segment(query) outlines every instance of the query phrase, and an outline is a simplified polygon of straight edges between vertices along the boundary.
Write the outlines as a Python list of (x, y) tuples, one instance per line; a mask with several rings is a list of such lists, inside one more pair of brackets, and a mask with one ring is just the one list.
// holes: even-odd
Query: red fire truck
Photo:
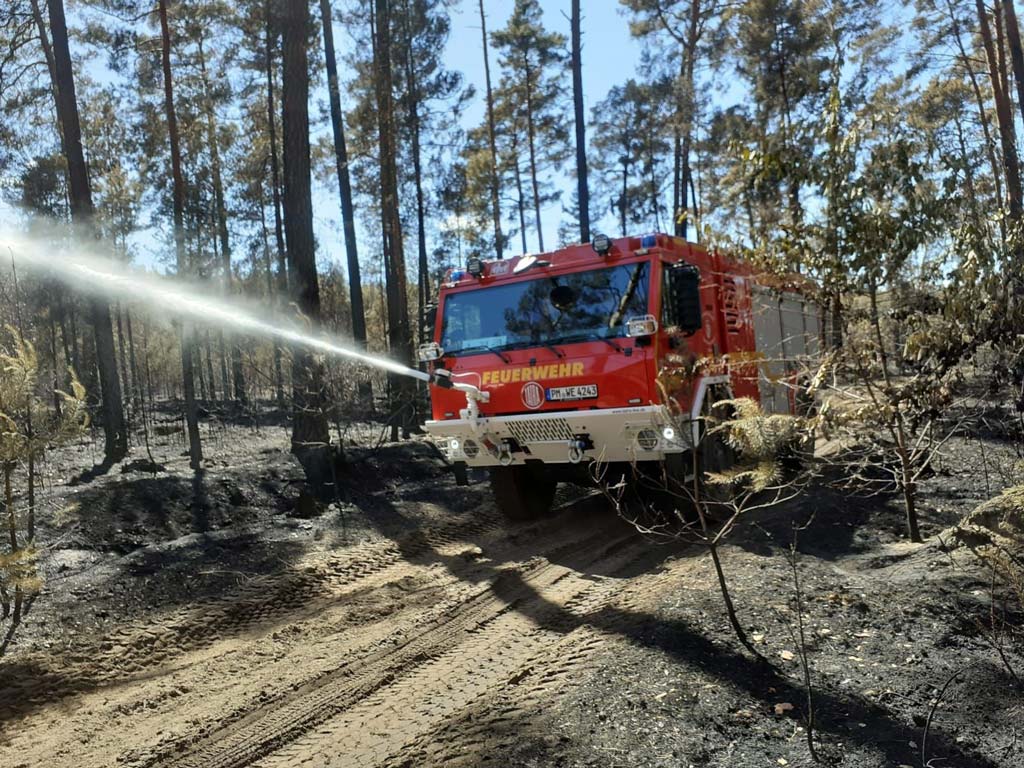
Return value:
[(590, 463), (655, 467), (661, 461), (675, 472), (695, 465), (685, 459), (702, 444), (704, 421), (715, 401), (738, 397), (757, 398), (767, 412), (793, 412), (798, 372), (818, 353), (821, 324), (819, 306), (806, 294), (757, 277), (749, 267), (721, 253), (663, 234), (613, 239), (598, 235), (593, 242), (507, 260), (470, 260), (465, 269), (451, 271), (441, 287), (432, 343), (421, 346), (418, 356), (432, 366), (432, 418), (425, 426), (458, 469), (488, 468), (497, 504), (509, 518), (532, 517), (549, 509), (558, 481), (580, 481)]

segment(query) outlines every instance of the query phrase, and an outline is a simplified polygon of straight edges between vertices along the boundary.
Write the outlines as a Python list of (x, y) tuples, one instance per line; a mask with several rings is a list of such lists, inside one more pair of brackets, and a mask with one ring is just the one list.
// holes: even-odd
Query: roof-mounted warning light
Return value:
[(593, 238), (592, 245), (593, 250), (599, 255), (606, 258), (612, 249), (612, 242), (608, 235), (602, 234), (598, 234)]

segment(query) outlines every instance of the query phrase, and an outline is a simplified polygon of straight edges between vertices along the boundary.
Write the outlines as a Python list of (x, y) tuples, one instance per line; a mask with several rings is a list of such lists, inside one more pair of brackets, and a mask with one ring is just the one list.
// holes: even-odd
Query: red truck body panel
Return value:
[[(745, 265), (675, 237), (660, 235), (614, 239), (611, 254), (600, 256), (589, 244), (570, 246), (542, 256), (549, 266), (534, 266), (516, 275), (517, 259), (485, 262), (481, 276), (451, 273), (440, 293), (434, 341), (443, 341), (445, 301), (459, 293), (546, 277), (552, 278), (617, 265), (649, 264), (648, 313), (659, 319), (659, 332), (648, 338), (621, 337), (528, 348), (445, 356), (441, 362), (458, 380), (477, 385), (491, 394), (483, 410), (489, 416), (550, 411), (617, 408), (662, 403), (666, 393), (680, 410), (688, 410), (693, 394), (691, 384), (668, 376), (659, 387), (659, 376), (702, 359), (705, 372), (730, 376), (733, 396), (758, 398), (757, 354), (752, 317), (751, 272)], [(661, 307), (662, 269), (681, 260), (699, 268), (704, 321), (702, 330), (686, 338), (663, 325)], [(433, 420), (457, 419), (466, 402), (462, 393), (433, 386), (431, 392)], [(598, 397), (570, 403), (538, 397), (538, 383), (541, 389), (597, 384)], [(674, 382), (665, 393), (664, 381)]]

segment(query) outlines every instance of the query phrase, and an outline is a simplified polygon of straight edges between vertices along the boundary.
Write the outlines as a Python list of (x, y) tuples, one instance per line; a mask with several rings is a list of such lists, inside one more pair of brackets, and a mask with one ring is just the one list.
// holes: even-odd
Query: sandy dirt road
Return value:
[(305, 558), (280, 573), (251, 579), (232, 593), (127, 626), (72, 655), (27, 657), (11, 670), (0, 705), (5, 730), (0, 765), (179, 767), (485, 764), (553, 698), (572, 685), (595, 652), (621, 640), (649, 601), (684, 583), (693, 559), (646, 542), (591, 497), (540, 523), (510, 526), (490, 506), (453, 516), (393, 540), (380, 540)]

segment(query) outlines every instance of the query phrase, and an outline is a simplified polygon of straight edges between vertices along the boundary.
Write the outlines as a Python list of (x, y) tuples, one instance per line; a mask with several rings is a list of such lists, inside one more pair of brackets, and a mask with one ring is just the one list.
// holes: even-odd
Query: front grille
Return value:
[(508, 428), (514, 438), (521, 444), (549, 442), (564, 442), (573, 439), (573, 434), (566, 420), (562, 418), (546, 418), (542, 419), (512, 420), (507, 423)]

